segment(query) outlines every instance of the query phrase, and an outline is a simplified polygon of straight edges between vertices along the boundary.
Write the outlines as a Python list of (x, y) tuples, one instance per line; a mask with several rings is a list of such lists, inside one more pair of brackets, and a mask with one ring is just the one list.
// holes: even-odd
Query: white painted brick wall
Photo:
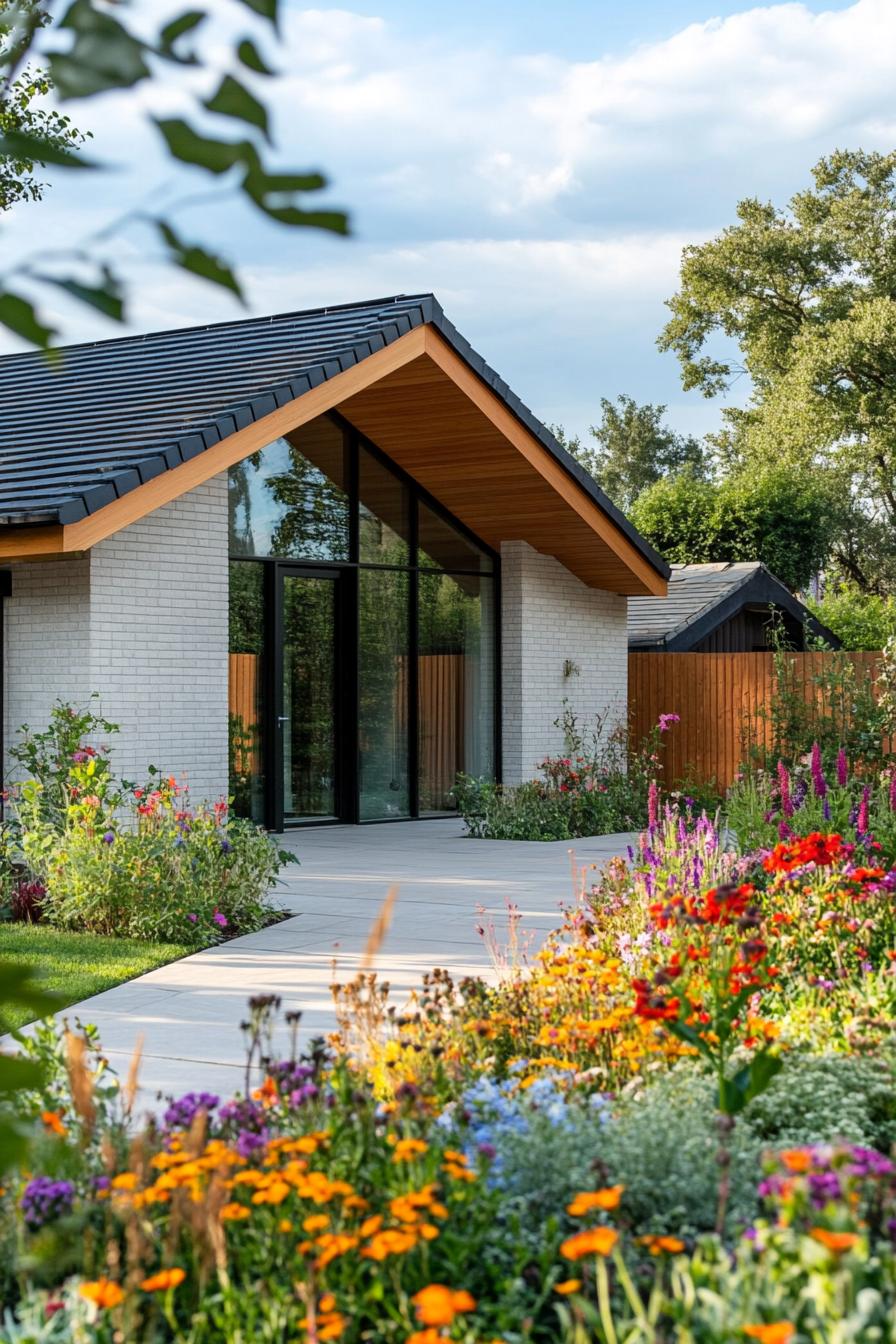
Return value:
[[(623, 596), (587, 587), (553, 557), (543, 555), (524, 542), (515, 541), (502, 544), (502, 689), (503, 779), (508, 784), (534, 777), (538, 762), (548, 754), (559, 753), (563, 745), (562, 733), (552, 725), (561, 713), (564, 696), (581, 719), (600, 713), (622, 722), (627, 714), (627, 599)], [(580, 674), (565, 677), (563, 665), (567, 659), (578, 665)]]
[(15, 567), (6, 615), (6, 658), (7, 744), (22, 721), (42, 727), (56, 698), (83, 704), (92, 691), (99, 691), (102, 714), (122, 727), (113, 741), (115, 769), (127, 778), (142, 778), (150, 763), (187, 780), (194, 801), (216, 798), (227, 793), (228, 562), (226, 472), (97, 545), (84, 557)]

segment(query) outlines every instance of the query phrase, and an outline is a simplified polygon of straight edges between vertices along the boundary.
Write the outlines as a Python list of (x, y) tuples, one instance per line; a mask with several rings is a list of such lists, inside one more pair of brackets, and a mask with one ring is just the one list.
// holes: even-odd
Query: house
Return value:
[(450, 790), (457, 771), (518, 781), (561, 744), (555, 724), (565, 695), (577, 710), (626, 712), (627, 597), (663, 597), (668, 567), (451, 324), (432, 295), (415, 295), (68, 347), (52, 360), (34, 351), (0, 359), (0, 563), (6, 576), (3, 665), (5, 742), (22, 723), (43, 724), (56, 698), (80, 703), (98, 691), (104, 715), (122, 726), (115, 757), (123, 775), (140, 778), (148, 762), (187, 779), (194, 800), (234, 792), (238, 808), (273, 829), (328, 820), (356, 822), (440, 814), (451, 806)]
[(778, 622), (789, 647), (804, 651), (808, 635), (823, 639), (832, 649), (841, 647), (837, 639), (761, 562), (672, 565), (667, 597), (634, 596), (628, 605), (628, 643), (630, 652), (683, 652), (716, 653), (765, 651), (774, 648), (773, 631)]

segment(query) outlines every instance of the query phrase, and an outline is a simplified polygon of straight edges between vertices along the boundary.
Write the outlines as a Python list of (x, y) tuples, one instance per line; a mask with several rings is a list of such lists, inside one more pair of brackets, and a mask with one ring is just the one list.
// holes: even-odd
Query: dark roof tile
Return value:
[(63, 348), (51, 360), (38, 351), (0, 357), (0, 525), (77, 521), (115, 498), (107, 473), (116, 472), (116, 484), (122, 492), (196, 455), (290, 399), (300, 396), (426, 322), (435, 326), (458, 354), (581, 485), (662, 576), (669, 568), (574, 460), (447, 320), (432, 294), (421, 294), (135, 336)]

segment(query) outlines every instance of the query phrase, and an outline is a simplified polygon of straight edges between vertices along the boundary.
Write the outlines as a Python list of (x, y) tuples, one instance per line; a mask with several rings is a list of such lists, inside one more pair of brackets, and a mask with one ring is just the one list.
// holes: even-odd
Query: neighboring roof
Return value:
[(746, 605), (773, 605), (788, 613), (801, 623), (807, 622), (812, 632), (835, 647), (840, 647), (837, 638), (816, 620), (805, 606), (760, 562), (672, 565), (667, 598), (631, 597), (628, 603), (628, 643), (631, 650), (647, 649), (679, 652), (691, 649)]
[(0, 357), (0, 528), (30, 524), (72, 525), (151, 479), (199, 455), (217, 443), (399, 339), (414, 328), (430, 324), (590, 496), (663, 579), (669, 567), (542, 424), (454, 328), (432, 294), (421, 294), (64, 347), (51, 358), (38, 351)]

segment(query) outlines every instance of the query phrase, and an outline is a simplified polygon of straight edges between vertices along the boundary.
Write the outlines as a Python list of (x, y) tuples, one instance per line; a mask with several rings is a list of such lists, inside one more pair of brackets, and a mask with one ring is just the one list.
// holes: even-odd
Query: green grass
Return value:
[[(49, 926), (18, 923), (0, 923), (0, 964), (7, 959), (35, 966), (42, 974), (44, 988), (59, 993), (60, 1009), (185, 955), (193, 949), (173, 943), (155, 943), (60, 930)], [(29, 1010), (5, 1004), (2, 1015), (5, 1029), (21, 1026), (32, 1019)], [(0, 993), (2, 993), (2, 966), (0, 966)]]

